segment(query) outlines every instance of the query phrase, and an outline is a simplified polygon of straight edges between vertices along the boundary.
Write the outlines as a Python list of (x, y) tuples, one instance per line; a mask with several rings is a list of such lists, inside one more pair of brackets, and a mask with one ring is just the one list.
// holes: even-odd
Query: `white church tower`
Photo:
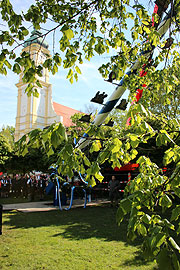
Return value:
[[(16, 85), (18, 89), (17, 106), (17, 112), (15, 130), (15, 139), (16, 141), (22, 137), (23, 135), (36, 128), (43, 128), (50, 125), (55, 122), (62, 122), (62, 117), (56, 114), (54, 110), (52, 99), (52, 86), (49, 82), (49, 74), (48, 69), (43, 68), (42, 74), (43, 76), (38, 78), (43, 88), (37, 87), (39, 94), (39, 98), (32, 96), (28, 97), (25, 91), (27, 85), (22, 80), (23, 73), (20, 74), (19, 82)], [(31, 57), (32, 57), (37, 65), (42, 64), (47, 58), (50, 53), (47, 42), (45, 42), (41, 36), (41, 32), (37, 31), (38, 30), (33, 30), (29, 39), (26, 41), (22, 52), (30, 52)]]

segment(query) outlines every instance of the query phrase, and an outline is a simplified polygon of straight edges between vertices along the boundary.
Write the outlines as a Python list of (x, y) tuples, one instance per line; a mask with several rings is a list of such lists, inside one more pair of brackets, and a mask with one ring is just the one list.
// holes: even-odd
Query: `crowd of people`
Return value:
[[(50, 175), (46, 174), (34, 174), (30, 174), (20, 175), (6, 175), (0, 176), (0, 198), (5, 198), (12, 197), (16, 198), (21, 197), (28, 199), (31, 201), (33, 201), (38, 198), (38, 199), (43, 200), (45, 195), (45, 191), (50, 181), (54, 184), (54, 190), (55, 192), (56, 181)], [(113, 174), (112, 177), (108, 182), (107, 181), (108, 185), (106, 189), (109, 193), (109, 198), (111, 203), (111, 207), (118, 206), (118, 202), (122, 194), (119, 193), (120, 183)], [(68, 194), (68, 189), (73, 185), (77, 187), (81, 182), (79, 178), (75, 177), (74, 176), (73, 181), (69, 181), (66, 178), (66, 183), (68, 183), (71, 185), (62, 185), (61, 190), (64, 194)], [(96, 198), (97, 194), (97, 188), (95, 188), (92, 193), (93, 197)], [(83, 191), (79, 196), (83, 196)], [(103, 188), (100, 189), (104, 190)]]
[(0, 180), (0, 197), (2, 198), (6, 198), (12, 196), (17, 198), (20, 197), (29, 198), (32, 202), (37, 194), (42, 200), (44, 199), (45, 189), (48, 184), (49, 176), (50, 175), (44, 174), (26, 174), (24, 175), (6, 175), (1, 177)]

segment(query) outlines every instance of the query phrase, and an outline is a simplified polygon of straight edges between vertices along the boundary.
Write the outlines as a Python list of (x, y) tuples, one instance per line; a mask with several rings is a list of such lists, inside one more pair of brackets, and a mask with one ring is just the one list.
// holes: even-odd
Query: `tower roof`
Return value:
[(34, 43), (36, 43), (47, 49), (48, 49), (49, 45), (48, 44), (44, 39), (44, 37), (42, 37), (42, 33), (39, 31), (35, 29), (31, 32), (31, 36), (25, 41), (24, 46), (25, 47), (29, 46)]
[(63, 123), (65, 127), (71, 127), (69, 126), (73, 125), (71, 118), (70, 120), (71, 116), (72, 116), (76, 113), (81, 113), (81, 114), (83, 113), (79, 111), (63, 105), (55, 102), (53, 102), (53, 106), (56, 114), (59, 115), (63, 116)]

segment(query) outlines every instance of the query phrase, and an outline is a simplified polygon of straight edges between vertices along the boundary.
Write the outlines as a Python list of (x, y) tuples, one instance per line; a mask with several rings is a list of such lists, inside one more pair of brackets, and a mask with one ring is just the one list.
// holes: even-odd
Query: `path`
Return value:
[[(13, 204), (3, 204), (3, 211), (8, 211), (15, 210), (23, 212), (37, 212), (48, 211), (57, 210), (60, 208), (57, 206), (53, 206), (52, 201), (40, 201), (38, 202), (21, 203)], [(109, 203), (109, 201), (105, 199), (100, 199), (102, 200), (91, 201), (93, 202), (88, 202), (86, 206), (95, 206), (99, 204), (102, 204)], [(82, 200), (74, 200), (73, 203), (72, 208), (83, 207), (84, 205), (84, 201)], [(65, 206), (62, 208), (68, 207), (68, 206), (69, 205)]]

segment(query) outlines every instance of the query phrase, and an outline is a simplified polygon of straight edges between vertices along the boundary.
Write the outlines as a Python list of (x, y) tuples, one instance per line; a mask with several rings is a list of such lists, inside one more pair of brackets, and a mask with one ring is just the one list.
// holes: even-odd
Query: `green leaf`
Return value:
[(121, 207), (119, 207), (116, 214), (116, 220), (118, 224), (119, 226), (121, 222), (122, 222), (124, 218), (124, 212)]
[(72, 30), (70, 29), (68, 29), (64, 31), (64, 33), (68, 39), (69, 40), (71, 40), (74, 36), (74, 34)]
[(133, 5), (133, 8), (136, 9), (144, 9), (144, 6), (140, 5), (141, 4), (139, 4)]
[(159, 270), (168, 270), (172, 269), (171, 259), (170, 257), (169, 250), (165, 249), (167, 248), (162, 248), (159, 253), (157, 257), (157, 261), (159, 268)]
[(98, 162), (101, 164), (105, 162), (107, 159), (108, 161), (109, 155), (109, 151), (103, 151), (105, 152), (100, 152), (99, 156), (98, 157)]
[(130, 142), (131, 146), (134, 148), (136, 148), (137, 147), (139, 143), (139, 139), (138, 135), (134, 134), (130, 134), (129, 136), (131, 141)]
[(175, 253), (173, 253), (172, 256), (172, 260), (174, 268), (174, 270), (179, 270), (180, 268), (180, 264), (178, 259)]
[(125, 214), (129, 213), (131, 211), (132, 203), (130, 199), (128, 198), (121, 200), (120, 203), (119, 207), (122, 208), (122, 209), (124, 213)]
[(143, 30), (148, 34), (152, 33), (151, 32), (150, 28), (149, 27), (145, 27), (144, 25)]
[(97, 152), (101, 149), (101, 144), (99, 140), (97, 140), (93, 142), (90, 150), (90, 153)]
[(165, 152), (165, 154), (163, 160), (164, 160), (164, 164), (166, 165), (172, 162), (173, 160), (174, 154), (175, 156), (174, 150), (173, 152), (171, 148), (169, 149)]
[(151, 249), (154, 250), (157, 248), (155, 247), (161, 247), (161, 246), (166, 240), (166, 236), (165, 234), (160, 232), (161, 233), (158, 233), (152, 238), (151, 243)]
[(147, 234), (147, 230), (145, 226), (141, 223), (137, 225), (137, 230), (139, 234), (139, 235), (146, 236)]
[(17, 73), (17, 74), (21, 73), (21, 68), (19, 64), (17, 63), (15, 63), (13, 67), (13, 72)]
[(27, 147), (25, 147), (22, 153), (22, 156), (24, 156), (29, 152)]
[(70, 81), (71, 84), (73, 84), (73, 77), (71, 77), (69, 81)]
[(94, 177), (92, 176), (88, 181), (88, 186), (91, 186), (92, 187), (96, 185), (96, 182)]
[(133, 149), (132, 149), (130, 153), (131, 155), (132, 160), (137, 156), (138, 152), (137, 150)]
[(122, 144), (122, 143), (118, 138), (114, 138), (116, 139), (113, 139), (112, 144), (114, 145), (111, 151), (113, 153), (111, 154), (119, 152), (121, 148)]
[(180, 188), (178, 187), (176, 188), (175, 186), (174, 191), (176, 196), (177, 195), (180, 199)]
[(173, 238), (171, 237), (169, 237), (169, 242), (170, 242), (172, 247), (178, 251), (180, 254), (180, 248)]
[(75, 68), (77, 72), (77, 73), (81, 74), (81, 71), (77, 65)]
[(51, 135), (47, 132), (41, 135), (41, 136), (44, 142), (44, 143), (49, 140), (50, 136)]
[(100, 173), (95, 173), (95, 177), (98, 181), (102, 182), (103, 178), (104, 179), (103, 175), (99, 172)]
[(91, 165), (90, 161), (89, 160), (86, 156), (87, 155), (83, 155), (83, 160), (86, 166), (90, 167)]
[(69, 70), (67, 77), (66, 76), (67, 79), (73, 76), (73, 71), (74, 70), (70, 69)]
[(58, 72), (58, 66), (55, 64), (54, 64), (52, 69), (52, 73), (53, 75)]
[(57, 132), (55, 131), (53, 131), (51, 135), (51, 142), (55, 149), (56, 148), (59, 146), (60, 142), (60, 138)]
[(142, 167), (143, 164), (152, 165), (151, 160), (150, 162), (149, 158), (144, 157), (146, 156), (141, 156), (137, 161), (137, 163), (141, 165)]
[(138, 140), (138, 135), (132, 134), (129, 135), (129, 136), (132, 141), (134, 141)]
[(22, 32), (24, 36), (27, 36), (29, 33), (30, 32), (26, 29), (23, 29)]
[(163, 207), (164, 208), (168, 208), (172, 206), (172, 201), (167, 194), (165, 194), (160, 198), (159, 203), (159, 205)]
[(165, 219), (163, 221), (165, 225), (168, 229), (175, 230), (175, 226), (171, 223), (170, 222), (169, 220)]
[(164, 142), (163, 138), (161, 134), (159, 134), (156, 138), (156, 145), (159, 146), (163, 145), (164, 143)]
[(99, 173), (100, 167), (99, 166), (95, 161), (93, 164), (92, 162), (91, 170), (91, 174), (94, 175), (97, 173)]
[(63, 140), (67, 141), (67, 135), (65, 127), (60, 123), (59, 124), (59, 125), (57, 129), (57, 131), (62, 138)]
[(54, 154), (54, 152), (52, 148), (51, 147), (47, 153), (48, 157)]
[(169, 134), (168, 134), (166, 130), (163, 130), (159, 131), (163, 134), (164, 134), (165, 141), (168, 142), (172, 142), (174, 145), (174, 142), (171, 138)]
[(180, 205), (175, 205), (177, 206), (173, 209), (171, 217), (171, 221), (177, 220), (180, 214)]
[(4, 63), (10, 70), (12, 66), (7, 60), (6, 61), (5, 59)]
[(99, 39), (97, 44), (95, 46), (94, 50), (100, 55), (104, 53), (106, 51), (105, 46), (103, 43), (103, 40), (101, 39)]
[(143, 24), (148, 26), (149, 25), (149, 21), (143, 20), (142, 21)]
[(149, 224), (151, 219), (151, 218), (148, 214), (145, 214), (141, 217), (143, 218), (141, 218), (144, 223)]
[(40, 82), (39, 81), (39, 80), (36, 81), (37, 87), (38, 85), (41, 89), (42, 87), (42, 86)]

